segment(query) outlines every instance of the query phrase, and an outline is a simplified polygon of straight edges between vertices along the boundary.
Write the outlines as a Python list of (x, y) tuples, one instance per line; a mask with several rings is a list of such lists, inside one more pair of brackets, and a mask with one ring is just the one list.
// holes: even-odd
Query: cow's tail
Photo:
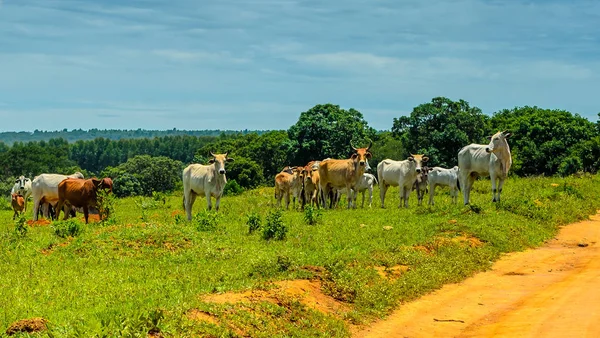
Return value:
[(377, 178), (375, 174), (374, 176), (372, 173), (372, 176), (374, 180), (375, 184), (377, 184), (378, 186), (379, 183)]

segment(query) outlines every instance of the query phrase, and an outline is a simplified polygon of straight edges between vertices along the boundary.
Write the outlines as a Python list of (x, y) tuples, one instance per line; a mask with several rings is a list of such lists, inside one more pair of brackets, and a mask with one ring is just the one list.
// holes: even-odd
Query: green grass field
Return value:
[[(416, 195), (411, 193), (410, 209), (398, 209), (398, 189), (391, 188), (386, 199), (386, 210), (379, 207), (379, 189), (374, 190), (373, 208), (324, 210), (315, 225), (309, 225), (302, 211), (284, 211), (281, 219), (287, 230), (285, 240), (264, 240), (262, 228), (249, 234), (248, 215), (259, 215), (264, 229), (267, 217), (274, 209), (273, 188), (262, 188), (222, 199), (220, 213), (205, 212), (207, 202), (200, 197), (194, 206), (195, 219), (190, 223), (183, 219), (181, 191), (167, 197), (165, 202), (140, 197), (117, 200), (112, 218), (105, 223), (59, 222), (44, 226), (27, 226), (19, 233), (9, 210), (0, 211), (0, 329), (2, 334), (11, 323), (24, 318), (43, 317), (49, 321), (49, 330), (37, 335), (57, 337), (146, 337), (150, 331), (154, 336), (275, 337), (349, 336), (351, 325), (367, 324), (375, 318), (384, 316), (401, 303), (414, 299), (447, 283), (456, 282), (487, 268), (504, 253), (536, 246), (555, 235), (559, 225), (587, 218), (600, 207), (600, 176), (587, 176), (580, 178), (514, 178), (507, 181), (501, 203), (492, 204), (489, 181), (478, 181), (472, 194), (474, 208), (451, 204), (447, 190), (438, 191), (435, 207), (417, 206)], [(201, 296), (236, 291), (273, 289), (277, 280), (315, 279), (321, 281), (321, 291), (345, 304), (332, 314), (318, 311), (282, 294), (276, 301), (263, 300), (238, 303), (215, 303), (203, 300)], [(408, 269), (395, 278), (384, 278), (376, 270), (404, 266)], [(214, 320), (197, 320), (188, 315), (195, 310)], [(79, 233), (73, 237), (64, 234), (78, 229)]]

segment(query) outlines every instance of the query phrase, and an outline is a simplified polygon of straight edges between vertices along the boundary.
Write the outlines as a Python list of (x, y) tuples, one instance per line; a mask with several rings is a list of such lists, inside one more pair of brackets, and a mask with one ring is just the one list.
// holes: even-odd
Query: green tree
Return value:
[(297, 165), (303, 165), (312, 160), (321, 160), (325, 158), (348, 158), (352, 151), (351, 144), (357, 147), (363, 147), (368, 145), (369, 141), (374, 139), (375, 130), (368, 125), (361, 112), (351, 108), (347, 110), (341, 109), (338, 105), (328, 104), (317, 105), (305, 112), (302, 112), (297, 123), (289, 128), (288, 133), (290, 148), (290, 162)]
[(571, 159), (565, 162), (574, 149), (581, 149), (587, 141), (598, 135), (595, 124), (580, 116), (563, 110), (552, 110), (526, 106), (512, 109), (505, 109), (494, 114), (491, 122), (495, 130), (508, 130), (513, 133), (509, 142), (513, 158), (514, 170), (518, 175), (553, 175), (557, 173), (562, 163), (562, 173), (570, 173), (590, 164), (589, 159), (584, 162)]
[(399, 158), (405, 158), (411, 153), (424, 153), (431, 159), (431, 165), (446, 167), (451, 167), (457, 164), (457, 154), (462, 147), (471, 143), (480, 143), (485, 142), (485, 137), (489, 130), (489, 117), (483, 114), (479, 108), (470, 106), (468, 102), (463, 100), (453, 101), (444, 97), (437, 97), (432, 99), (430, 103), (425, 103), (415, 107), (409, 116), (394, 118), (393, 122), (392, 133), (401, 140), (405, 150)]

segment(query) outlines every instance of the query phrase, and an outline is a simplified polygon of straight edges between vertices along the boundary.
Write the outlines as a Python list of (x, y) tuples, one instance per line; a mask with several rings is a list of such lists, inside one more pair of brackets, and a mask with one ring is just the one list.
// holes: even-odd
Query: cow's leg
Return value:
[(40, 200), (38, 199), (34, 199), (33, 204), (33, 220), (36, 221), (38, 220), (38, 215), (40, 204)]
[(497, 200), (496, 196), (497, 194), (497, 175), (493, 174), (495, 173), (490, 172), (490, 176), (492, 191), (492, 202), (496, 202)]
[(404, 189), (405, 189), (403, 184), (402, 181), (399, 185), (399, 203), (398, 208), (402, 208), (404, 197), (405, 196)]
[(469, 203), (470, 192), (471, 186), (470, 181), (471, 177), (470, 174), (461, 172), (460, 175), (459, 181), (461, 185), (464, 185), (463, 190), (462, 189), (463, 195), (464, 205), (468, 205)]
[(215, 206), (217, 212), (219, 210), (221, 195), (220, 195), (216, 197), (215, 200)]
[[(83, 211), (86, 225), (87, 223), (88, 225), (89, 209), (88, 205), (83, 205)], [(65, 213), (65, 216), (68, 217), (68, 213)]]
[(290, 196), (289, 192), (285, 192), (285, 193), (284, 197), (286, 206), (286, 210), (289, 209), (290, 197)]
[(206, 191), (208, 192), (205, 192), (205, 196), (207, 201), (207, 206), (208, 210), (212, 210), (212, 206), (211, 195), (210, 191)]
[(193, 193), (190, 189), (189, 191), (184, 191), (184, 209), (186, 213), (187, 219), (191, 221), (192, 219), (192, 214), (191, 214), (193, 202), (192, 201), (192, 197)]
[(388, 186), (384, 184), (380, 184), (380, 192), (381, 208), (385, 208), (385, 204), (384, 203), (385, 197), (388, 187)]
[(434, 205), (434, 193), (435, 185), (430, 183), (429, 186), (429, 200), (428, 204), (430, 205)]
[(503, 187), (505, 179), (503, 178), (499, 178), (498, 190), (497, 197), (497, 202), (500, 202), (500, 196), (503, 189)]
[(369, 208), (373, 207), (372, 206), (373, 192), (373, 187), (372, 184), (369, 188)]
[(404, 205), (407, 209), (408, 207), (408, 200), (410, 193), (411, 189), (408, 187), (404, 187)]
[[(55, 214), (57, 221), (60, 215), (60, 210), (61, 212), (63, 205), (64, 207), (64, 202), (63, 200), (59, 200), (56, 205), (56, 207)], [(42, 207), (47, 208), (48, 208), (49, 204), (50, 203), (47, 203)], [(69, 215), (65, 215), (65, 221), (67, 216)]]

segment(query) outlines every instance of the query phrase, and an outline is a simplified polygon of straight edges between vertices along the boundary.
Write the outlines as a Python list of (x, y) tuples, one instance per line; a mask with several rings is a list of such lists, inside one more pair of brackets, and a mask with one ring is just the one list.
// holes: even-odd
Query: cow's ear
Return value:
[(372, 154), (369, 152), (367, 152), (366, 155), (367, 158), (370, 159), (372, 158)]
[(413, 160), (414, 162), (414, 157), (410, 156), (407, 158), (407, 159), (412, 162)]
[(215, 162), (214, 157), (212, 160), (211, 158), (208, 162), (209, 164), (213, 164)]
[(508, 137), (512, 136), (512, 133), (508, 132), (507, 131), (504, 135), (505, 138), (510, 138)]
[(493, 136), (494, 135), (490, 135), (486, 137), (488, 138), (487, 139), (491, 141), (491, 140)]
[(234, 162), (234, 159), (232, 158), (227, 158), (226, 161), (229, 162)]
[(354, 153), (351, 155), (351, 159), (356, 159), (358, 155), (359, 154)]
[(96, 178), (93, 178), (91, 179), (94, 186), (98, 187), (101, 183), (102, 181)]
[(423, 157), (422, 158), (422, 162), (426, 162), (430, 159), (429, 158), (425, 156)]
[(427, 168), (427, 171), (430, 172), (434, 170), (433, 168)]

